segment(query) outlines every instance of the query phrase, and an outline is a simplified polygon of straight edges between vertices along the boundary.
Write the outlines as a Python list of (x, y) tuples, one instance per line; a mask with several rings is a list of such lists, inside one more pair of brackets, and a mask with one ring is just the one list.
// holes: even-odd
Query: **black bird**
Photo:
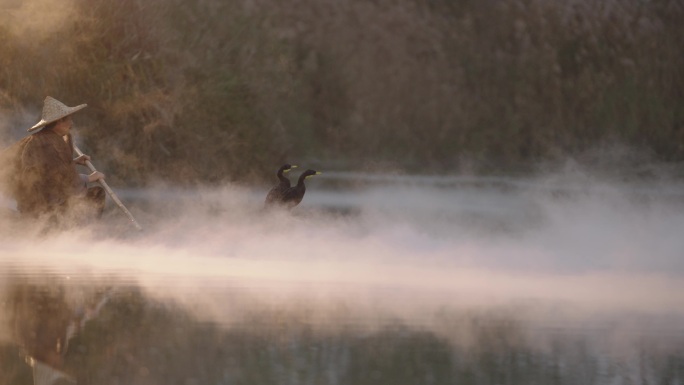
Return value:
[(282, 174), (289, 172), (292, 169), (297, 167), (296, 165), (284, 164), (279, 169), (276, 174), (278, 179), (279, 179), (279, 183), (276, 185), (269, 191), (265, 200), (265, 205), (270, 205), (278, 203), (282, 203), (283, 197), (284, 192), (291, 187), (290, 180)]
[(308, 169), (299, 176), (298, 183), (293, 187), (286, 189), (282, 196), (281, 204), (282, 204), (288, 208), (292, 208), (298, 205), (302, 200), (305, 193), (306, 189), (304, 182), (306, 178), (316, 175), (320, 175), (322, 173), (311, 169)]

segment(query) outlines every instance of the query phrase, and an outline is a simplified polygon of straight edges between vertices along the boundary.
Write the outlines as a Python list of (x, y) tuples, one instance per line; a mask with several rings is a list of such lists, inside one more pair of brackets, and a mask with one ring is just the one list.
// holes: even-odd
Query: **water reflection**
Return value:
[(29, 229), (4, 233), (0, 250), (2, 311), (0, 335), (0, 384), (30, 384), (34, 380), (25, 356), (47, 363), (82, 384), (452, 384), (562, 384), (675, 383), (684, 381), (684, 297), (680, 237), (676, 235), (684, 221), (684, 211), (670, 190), (665, 198), (659, 190), (629, 189), (613, 185), (595, 190), (576, 185), (570, 190), (529, 182), (501, 186), (483, 181), (425, 185), (414, 180), (363, 184), (345, 182), (344, 174), (336, 181), (313, 183), (300, 210), (292, 213), (260, 211), (262, 192), (233, 186), (203, 191), (160, 189), (122, 193), (146, 231), (139, 235), (116, 210), (109, 210), (101, 226), (36, 239)]
[[(655, 383), (672, 379), (682, 380), (681, 365), (684, 354), (681, 330), (645, 328), (646, 323), (617, 332), (608, 323), (599, 328), (569, 322), (567, 327), (545, 327), (520, 315), (530, 311), (529, 305), (470, 310), (441, 308), (413, 319), (394, 314), (385, 307), (360, 309), (348, 301), (317, 303), (313, 301), (278, 301), (229, 290), (221, 292), (223, 311), (231, 315), (222, 322), (208, 322), (187, 304), (151, 296), (138, 286), (119, 286), (109, 302), (72, 340), (60, 368), (82, 384), (235, 383), (288, 384), (312, 383), (377, 384), (456, 383), (555, 384), (628, 383), (636, 379), (647, 378)], [(30, 341), (62, 332), (72, 308), (64, 298), (69, 290), (88, 290), (97, 284), (77, 288), (57, 284), (19, 287), (20, 302), (26, 300), (28, 292), (40, 299), (23, 303), (33, 308), (30, 315), (23, 313), (22, 330), (31, 329)], [(3, 384), (31, 383), (28, 368), (13, 346), (5, 345), (3, 349)], [(45, 311), (42, 307), (48, 297), (50, 304)], [(51, 337), (46, 340), (51, 349), (54, 341)]]

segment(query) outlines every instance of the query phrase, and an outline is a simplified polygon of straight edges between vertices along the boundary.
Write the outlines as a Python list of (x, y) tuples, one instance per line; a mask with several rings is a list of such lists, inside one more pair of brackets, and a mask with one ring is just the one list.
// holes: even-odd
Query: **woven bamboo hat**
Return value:
[(57, 100), (49, 96), (47, 96), (44, 101), (41, 120), (36, 124), (27, 130), (29, 133), (40, 129), (49, 124), (74, 113), (86, 107), (88, 104), (83, 104), (73, 107), (69, 107)]

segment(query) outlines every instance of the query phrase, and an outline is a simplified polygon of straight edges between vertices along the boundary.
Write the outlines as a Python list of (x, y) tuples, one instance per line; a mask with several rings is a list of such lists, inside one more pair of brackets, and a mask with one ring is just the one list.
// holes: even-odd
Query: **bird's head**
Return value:
[(322, 173), (315, 170), (309, 169), (302, 174), (302, 175), (304, 178), (308, 178), (313, 176), (322, 174)]
[(286, 173), (292, 170), (293, 169), (298, 167), (297, 165), (285, 164), (281, 166), (280, 171)]

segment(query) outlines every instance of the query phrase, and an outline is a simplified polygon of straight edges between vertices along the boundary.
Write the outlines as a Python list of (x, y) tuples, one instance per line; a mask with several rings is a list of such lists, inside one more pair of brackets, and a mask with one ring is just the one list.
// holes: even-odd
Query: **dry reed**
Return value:
[(475, 171), (508, 171), (543, 160), (562, 159), (608, 143), (618, 143), (655, 154), (658, 161), (684, 160), (684, 23), (684, 8), (679, 1), (596, 1), (551, 2), (542, 0), (496, 1), (343, 0), (339, 1), (301, 0), (285, 3), (269, 0), (227, 2), (163, 0), (135, 1), (74, 0), (59, 23), (46, 20), (36, 25), (51, 28), (48, 33), (18, 20), (24, 4), (5, 11), (6, 23), (0, 24), (0, 112), (6, 121), (0, 127), (7, 132), (11, 116), (37, 110), (47, 93), (71, 104), (87, 102), (91, 107), (77, 119), (85, 148), (115, 177), (139, 184), (158, 178), (187, 183), (268, 178), (275, 166), (285, 161), (364, 168), (385, 164), (402, 169), (435, 172), (475, 165)]

